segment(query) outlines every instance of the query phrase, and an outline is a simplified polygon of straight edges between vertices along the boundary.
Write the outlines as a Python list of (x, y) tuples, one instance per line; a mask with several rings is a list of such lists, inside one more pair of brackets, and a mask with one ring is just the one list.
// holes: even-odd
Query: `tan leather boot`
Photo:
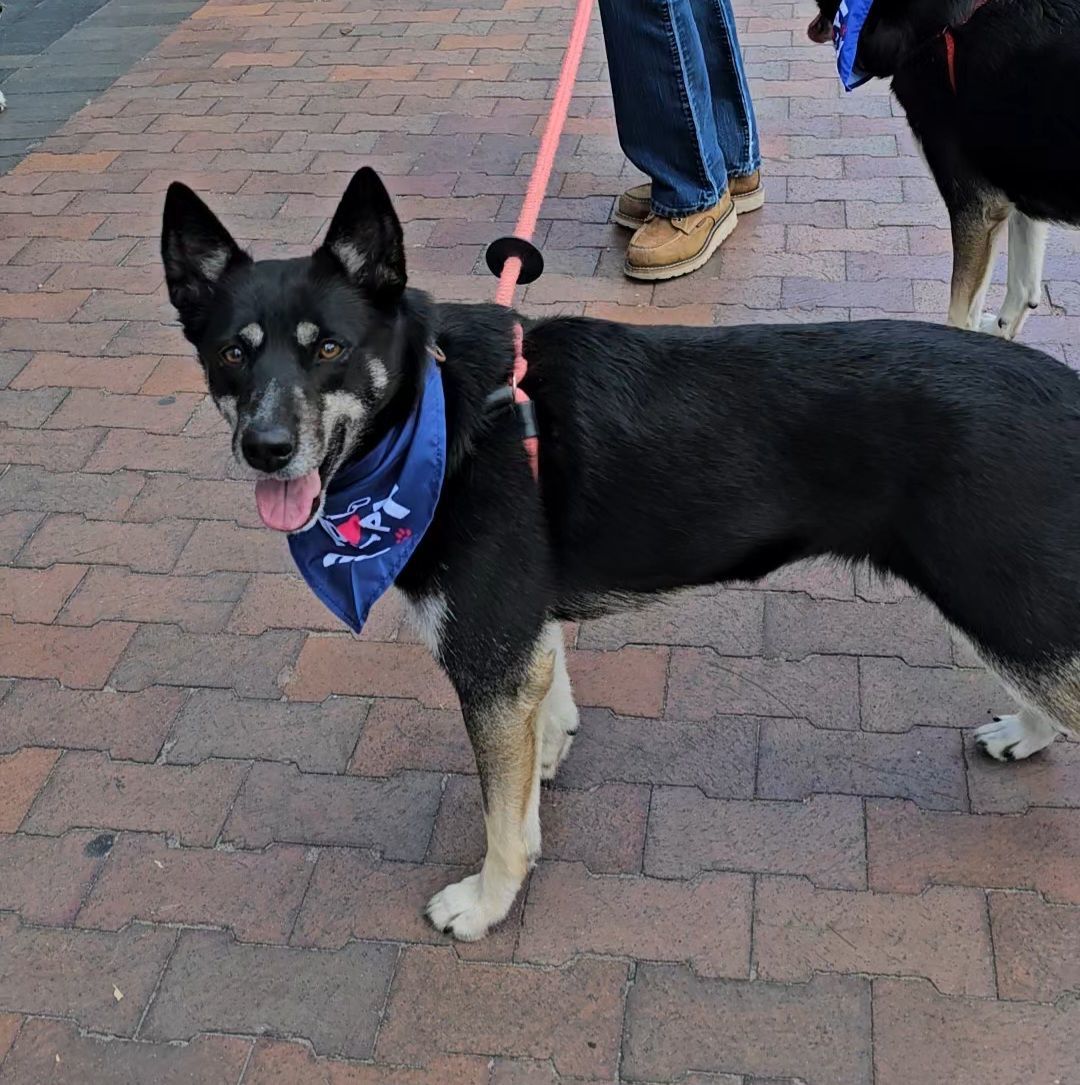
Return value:
[(695, 271), (707, 262), (735, 227), (738, 216), (730, 193), (725, 192), (720, 202), (713, 208), (686, 216), (669, 219), (650, 214), (644, 225), (635, 232), (628, 245), (623, 272), (630, 278), (651, 281), (669, 279)]
[[(629, 189), (619, 197), (611, 220), (627, 228), (636, 230), (642, 226), (651, 211), (651, 184), (647, 182)], [(728, 187), (738, 213), (743, 214), (759, 209), (764, 204), (764, 188), (759, 170), (747, 176), (729, 178)]]

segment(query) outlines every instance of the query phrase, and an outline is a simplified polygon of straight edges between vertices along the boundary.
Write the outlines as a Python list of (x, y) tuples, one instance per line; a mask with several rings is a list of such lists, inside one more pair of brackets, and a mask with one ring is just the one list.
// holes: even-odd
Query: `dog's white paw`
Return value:
[(6, 100), (2, 92), (0, 92), (0, 113), (7, 109), (7, 105)]
[(433, 896), (428, 903), (426, 913), (433, 926), (461, 941), (475, 941), (484, 937), (492, 927), (506, 917), (513, 903), (514, 893), (505, 901), (505, 895), (485, 893), (482, 874), (475, 874), (448, 886)]
[(990, 757), (999, 761), (1008, 762), (1024, 759), (1043, 749), (1054, 741), (1056, 734), (1052, 727), (1042, 725), (1040, 720), (1033, 725), (1019, 714), (997, 717), (976, 729), (975, 740), (977, 748)]
[(1008, 338), (1008, 324), (1001, 319), (996, 313), (988, 312), (984, 312), (981, 317), (980, 322), (980, 331), (1004, 338)]
[(552, 780), (559, 767), (568, 755), (579, 726), (579, 712), (571, 697), (567, 694), (558, 696), (549, 695), (542, 706), (540, 715), (541, 741), (541, 780)]

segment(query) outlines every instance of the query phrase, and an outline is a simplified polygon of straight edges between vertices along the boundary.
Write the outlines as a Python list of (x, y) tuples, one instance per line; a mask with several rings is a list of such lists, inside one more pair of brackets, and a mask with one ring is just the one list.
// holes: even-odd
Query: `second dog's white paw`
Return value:
[(492, 927), (506, 917), (513, 903), (514, 893), (505, 901), (503, 895), (485, 893), (481, 874), (474, 874), (441, 890), (430, 899), (426, 911), (428, 918), (437, 929), (462, 941), (475, 941), (484, 937)]
[(990, 312), (984, 312), (981, 317), (979, 330), (1000, 337), (1007, 338), (1007, 325), (1000, 320), (998, 314)]
[(999, 761), (1008, 762), (1027, 758), (1051, 744), (1056, 736), (1054, 730), (1048, 726), (1032, 726), (1018, 714), (998, 717), (976, 729), (975, 736), (976, 745), (982, 752)]

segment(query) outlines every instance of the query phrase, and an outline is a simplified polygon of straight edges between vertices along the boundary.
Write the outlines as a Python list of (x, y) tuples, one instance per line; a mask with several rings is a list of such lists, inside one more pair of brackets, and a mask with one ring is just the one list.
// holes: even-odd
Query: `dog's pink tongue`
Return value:
[(273, 529), (285, 532), (294, 531), (306, 524), (312, 515), (313, 505), (319, 496), (321, 488), (320, 476), (317, 469), (297, 479), (285, 481), (264, 478), (256, 483), (255, 493), (258, 512), (264, 524)]

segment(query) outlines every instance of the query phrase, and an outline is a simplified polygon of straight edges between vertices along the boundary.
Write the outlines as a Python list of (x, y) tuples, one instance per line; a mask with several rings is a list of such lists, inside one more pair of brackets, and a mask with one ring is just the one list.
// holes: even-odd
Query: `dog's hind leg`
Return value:
[(1080, 736), (1080, 657), (1075, 657), (1070, 663), (1034, 673), (1025, 668), (1022, 672), (993, 663), (991, 665), (1022, 704), (1017, 714), (998, 717), (975, 730), (976, 745), (985, 754), (999, 761), (1021, 760), (1049, 746), (1059, 734), (1073, 733)]
[(426, 910), (434, 927), (463, 941), (478, 940), (508, 914), (529, 870), (540, 853), (539, 791), (542, 742), (540, 718), (541, 707), (551, 688), (556, 656), (542, 636), (532, 655), (523, 680), (511, 692), (478, 698), (463, 696), (465, 720), (476, 757), (482, 791), (486, 837), (486, 852), (480, 872), (448, 886), (431, 898)]
[(982, 752), (999, 761), (1012, 761), (1026, 758), (1050, 745), (1058, 735), (1059, 730), (1048, 716), (1036, 709), (1024, 707), (1017, 714), (995, 717), (992, 721), (977, 728), (975, 732), (976, 745)]
[(951, 292), (948, 321), (953, 326), (977, 331), (982, 325), (983, 305), (993, 269), (994, 259), (1004, 225), (1008, 218), (1009, 207), (1003, 198), (981, 191), (958, 205), (950, 206), (953, 253)]
[(567, 667), (563, 633), (559, 622), (549, 622), (544, 628), (542, 649), (551, 652), (553, 659), (553, 675), (551, 685), (539, 709), (539, 723), (541, 738), (541, 780), (551, 780), (568, 753), (579, 725), (579, 715), (573, 696)]
[(1008, 263), (1007, 292), (1000, 312), (996, 317), (990, 316), (983, 329), (1012, 340), (1020, 331), (1027, 317), (1039, 305), (1042, 283), (1042, 273), (1048, 229), (1047, 224), (1030, 218), (1014, 208), (1010, 214), (1008, 226)]

